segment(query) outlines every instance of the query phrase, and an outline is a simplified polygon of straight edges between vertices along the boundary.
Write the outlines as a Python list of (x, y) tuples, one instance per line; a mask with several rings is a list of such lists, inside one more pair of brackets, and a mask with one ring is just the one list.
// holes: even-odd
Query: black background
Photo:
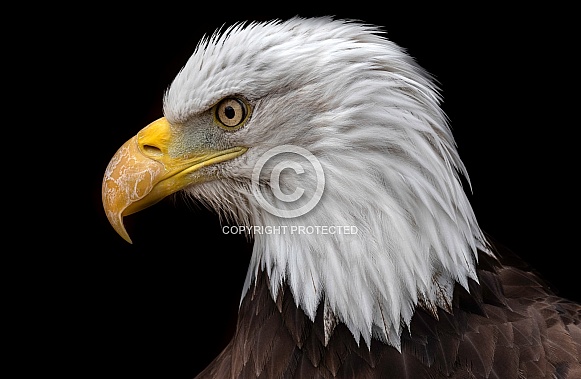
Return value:
[(52, 65), (44, 71), (51, 79), (42, 92), (46, 101), (53, 103), (49, 114), (34, 116), (37, 121), (49, 120), (50, 136), (41, 141), (46, 151), (58, 150), (58, 157), (46, 161), (47, 170), (57, 164), (60, 172), (47, 171), (54, 198), (36, 203), (49, 203), (46, 220), (35, 216), (37, 209), (29, 211), (24, 222), (29, 230), (37, 231), (17, 240), (34, 251), (22, 254), (14, 293), (20, 305), (19, 350), (30, 351), (46, 358), (23, 363), (23, 371), (39, 366), (43, 372), (114, 378), (191, 378), (218, 354), (231, 336), (252, 246), (243, 237), (223, 235), (217, 215), (174, 197), (124, 220), (134, 245), (122, 240), (108, 224), (101, 205), (101, 181), (106, 165), (119, 146), (150, 122), (162, 116), (162, 95), (204, 34), (237, 21), (325, 15), (356, 19), (381, 26), (391, 40), (406, 48), (440, 83), (444, 98), (443, 108), (449, 116), (461, 156), (469, 171), (473, 190), (470, 198), (482, 229), (530, 263), (566, 297), (581, 301), (575, 258), (580, 250), (574, 243), (578, 227), (577, 177), (579, 160), (572, 146), (579, 123), (575, 116), (578, 93), (569, 94), (573, 84), (567, 69), (573, 53), (565, 17), (572, 9), (482, 7), (478, 8), (423, 8), (419, 5), (370, 7), (360, 4), (346, 8), (268, 10), (255, 4), (209, 4), (212, 9), (161, 3), (147, 8), (121, 10), (116, 8), (89, 7), (45, 29), (52, 33), (40, 36), (36, 46), (49, 49), (35, 58)]

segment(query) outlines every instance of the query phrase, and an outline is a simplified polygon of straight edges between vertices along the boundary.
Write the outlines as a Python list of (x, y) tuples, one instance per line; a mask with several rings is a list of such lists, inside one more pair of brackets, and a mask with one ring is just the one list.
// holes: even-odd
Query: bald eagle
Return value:
[(211, 378), (581, 378), (581, 306), (555, 295), (527, 265), (489, 240), (479, 226), (463, 187), (470, 183), (441, 105), (441, 98), (434, 80), (404, 51), (373, 26), (346, 20), (296, 17), (286, 21), (237, 24), (202, 40), (164, 95), (164, 117), (153, 122), (121, 146), (108, 165), (103, 179), (102, 198), (108, 221), (125, 240), (132, 242), (123, 225), (123, 217), (141, 210), (178, 191), (209, 206), (224, 218), (223, 233), (245, 233), (254, 240), (253, 251), (242, 293), (236, 331), (230, 343), (198, 377)]

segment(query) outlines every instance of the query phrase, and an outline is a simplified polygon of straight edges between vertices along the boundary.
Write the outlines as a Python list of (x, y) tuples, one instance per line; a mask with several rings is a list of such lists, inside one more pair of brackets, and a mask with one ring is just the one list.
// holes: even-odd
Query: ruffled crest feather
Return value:
[[(478, 250), (490, 253), (462, 186), (460, 176), (468, 179), (465, 168), (458, 155), (446, 117), (440, 107), (440, 95), (433, 79), (400, 48), (380, 34), (376, 28), (358, 23), (321, 18), (309, 19), (295, 18), (284, 22), (238, 24), (203, 40), (166, 93), (164, 105), (165, 115), (170, 122), (180, 123), (207, 109), (224, 96), (243, 95), (255, 106), (252, 117), (246, 126), (231, 136), (231, 142), (250, 147), (248, 152), (236, 160), (223, 165), (219, 180), (190, 187), (187, 192), (239, 225), (299, 226), (344, 225), (358, 228), (355, 234), (256, 234), (243, 297), (261, 269), (267, 272), (274, 300), (283, 283), (288, 283), (296, 302), (312, 320), (323, 303), (353, 334), (357, 342), (362, 338), (369, 347), (372, 337), (399, 348), (403, 325), (408, 327), (416, 306), (432, 309), (449, 307), (455, 282), (468, 289), (468, 277), (476, 280), (475, 265)], [(274, 216), (263, 209), (253, 194), (250, 181), (255, 161), (271, 147), (287, 144), (300, 146), (312, 153), (322, 165), (325, 176), (325, 191), (314, 209), (300, 217), (287, 219)], [(300, 184), (307, 189), (316, 180), (311, 172), (300, 175)], [(297, 175), (287, 174), (280, 178), (289, 188), (296, 188)], [(289, 206), (272, 196), (271, 201), (281, 208)]]

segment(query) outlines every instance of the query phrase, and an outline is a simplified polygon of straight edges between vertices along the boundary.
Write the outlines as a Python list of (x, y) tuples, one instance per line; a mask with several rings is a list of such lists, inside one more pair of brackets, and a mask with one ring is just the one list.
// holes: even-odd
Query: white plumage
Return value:
[[(446, 117), (439, 106), (440, 98), (434, 80), (400, 48), (388, 40), (374, 27), (326, 18), (310, 19), (295, 18), (284, 22), (240, 24), (201, 42), (165, 95), (164, 114), (171, 125), (182, 125), (181, 131), (200, 141), (204, 138), (186, 130), (190, 119), (226, 96), (241, 95), (255, 105), (252, 115), (245, 127), (222, 138), (223, 146), (246, 146), (250, 148), (241, 158), (203, 169), (214, 172), (222, 179), (188, 187), (185, 192), (222, 212), (233, 223), (239, 225), (356, 225), (357, 234), (256, 234), (253, 253), (242, 297), (246, 295), (258, 272), (264, 270), (269, 274), (272, 297), (276, 300), (281, 283), (288, 283), (297, 303), (313, 321), (320, 302), (349, 328), (358, 342), (361, 337), (369, 347), (374, 337), (399, 349), (402, 327), (409, 324), (418, 302), (426, 309), (449, 308), (455, 283), (468, 288), (468, 278), (476, 280), (477, 249), (489, 251), (461, 184), (460, 175), (468, 176), (457, 152)], [(325, 189), (322, 199), (312, 211), (298, 218), (284, 219), (271, 215), (260, 207), (251, 191), (250, 180), (254, 164), (269, 148), (285, 144), (296, 145), (308, 149), (321, 163), (325, 173)], [(297, 176), (287, 173), (283, 178), (290, 189), (296, 185)], [(308, 172), (300, 177), (301, 183), (311, 183)]]
[(581, 377), (581, 306), (556, 295), (527, 265), (498, 245), (489, 243), (481, 232), (462, 185), (462, 176), (470, 183), (457, 151), (434, 80), (401, 49), (381, 35), (375, 27), (330, 18), (292, 19), (284, 22), (238, 24), (201, 42), (164, 96), (164, 116), (150, 124), (120, 147), (104, 173), (102, 197), (107, 217), (117, 232), (129, 242), (122, 218), (147, 207), (178, 190), (218, 211), (227, 227), (275, 231), (252, 233), (254, 244), (233, 338), (198, 378), (466, 378)]

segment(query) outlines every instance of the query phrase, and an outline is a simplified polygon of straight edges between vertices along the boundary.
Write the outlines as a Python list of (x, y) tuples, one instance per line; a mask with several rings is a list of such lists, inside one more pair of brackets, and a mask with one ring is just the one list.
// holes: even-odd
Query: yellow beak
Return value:
[(236, 147), (224, 150), (212, 150), (196, 151), (186, 156), (172, 157), (168, 152), (171, 141), (171, 130), (169, 122), (164, 118), (160, 118), (146, 127), (120, 147), (107, 166), (102, 185), (102, 200), (106, 215), (110, 223), (120, 236), (131, 244), (131, 240), (123, 224), (123, 217), (149, 207), (167, 196), (180, 190), (191, 184), (204, 182), (212, 178), (197, 171), (203, 167), (232, 159), (243, 154), (248, 149), (244, 147)]

